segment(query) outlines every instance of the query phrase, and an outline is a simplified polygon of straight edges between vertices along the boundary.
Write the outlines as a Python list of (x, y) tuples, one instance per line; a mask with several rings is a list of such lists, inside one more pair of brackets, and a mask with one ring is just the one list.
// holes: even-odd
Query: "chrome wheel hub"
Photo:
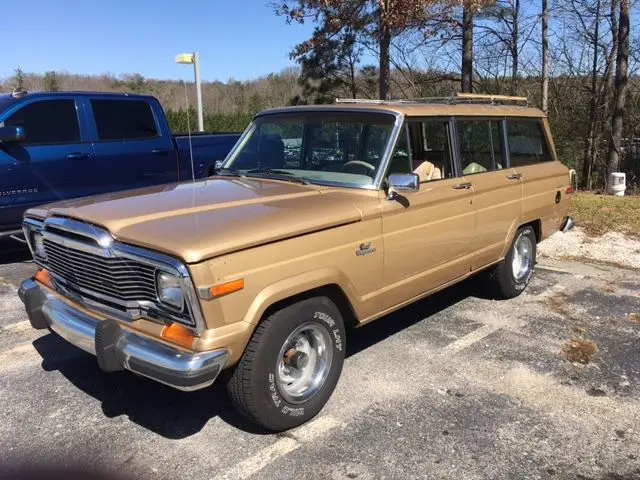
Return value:
[(519, 282), (525, 279), (529, 274), (532, 269), (533, 253), (533, 246), (529, 237), (523, 234), (521, 234), (517, 239), (514, 245), (514, 252), (512, 262), (512, 271), (514, 279)]
[(276, 372), (277, 386), (284, 399), (291, 403), (301, 403), (307, 400), (320, 390), (327, 378), (330, 370), (333, 353), (330, 334), (326, 328), (315, 323), (307, 323), (298, 327), (288, 336), (279, 353)]

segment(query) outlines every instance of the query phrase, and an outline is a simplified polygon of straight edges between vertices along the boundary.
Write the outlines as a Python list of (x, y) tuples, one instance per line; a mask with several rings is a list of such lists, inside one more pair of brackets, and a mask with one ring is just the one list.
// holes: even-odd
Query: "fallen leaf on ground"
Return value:
[(595, 342), (584, 339), (573, 339), (568, 341), (562, 352), (567, 358), (572, 363), (588, 364), (596, 353), (597, 351), (597, 346)]

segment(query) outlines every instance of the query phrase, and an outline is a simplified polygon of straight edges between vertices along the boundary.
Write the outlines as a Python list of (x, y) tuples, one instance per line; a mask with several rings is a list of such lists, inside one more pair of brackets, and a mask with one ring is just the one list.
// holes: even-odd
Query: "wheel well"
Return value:
[(538, 243), (541, 241), (542, 237), (542, 231), (540, 218), (531, 222), (521, 225), (520, 228), (528, 226), (531, 226), (536, 236), (536, 242)]
[(309, 298), (319, 296), (328, 296), (334, 303), (342, 315), (346, 327), (354, 327), (358, 322), (357, 317), (349, 300), (341, 288), (335, 284), (324, 285), (292, 296), (274, 303), (266, 309), (260, 321), (277, 311), (299, 301)]

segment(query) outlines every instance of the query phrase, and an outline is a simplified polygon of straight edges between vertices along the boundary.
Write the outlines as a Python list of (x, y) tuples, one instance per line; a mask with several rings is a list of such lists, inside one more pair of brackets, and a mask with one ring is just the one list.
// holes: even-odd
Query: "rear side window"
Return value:
[(462, 170), (464, 175), (486, 172), (503, 169), (504, 163), (501, 145), (501, 137), (500, 133), (501, 125), (501, 121), (477, 120), (458, 120), (456, 124), (459, 144)]
[(455, 177), (451, 156), (449, 119), (429, 119), (408, 122), (409, 139), (411, 151), (411, 171), (419, 176), (421, 183)]
[(515, 167), (535, 164), (552, 160), (549, 148), (540, 120), (508, 120), (508, 137), (511, 166)]
[(140, 139), (156, 137), (158, 133), (153, 113), (149, 104), (143, 101), (127, 100), (103, 100), (93, 99), (91, 104), (97, 127), (99, 140), (117, 140)]
[(47, 144), (80, 143), (80, 132), (74, 99), (62, 99), (60, 100), (49, 100), (32, 102), (21, 108), (4, 122), (4, 126), (19, 126), (24, 128), (26, 137), (26, 144)]

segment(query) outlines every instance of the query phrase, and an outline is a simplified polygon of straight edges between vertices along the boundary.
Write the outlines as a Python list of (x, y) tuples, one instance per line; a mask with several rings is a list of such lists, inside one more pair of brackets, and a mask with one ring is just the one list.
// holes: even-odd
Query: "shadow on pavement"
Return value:
[(0, 480), (41, 480), (45, 479), (50, 480), (131, 480), (132, 477), (122, 475), (118, 473), (103, 471), (94, 466), (87, 466), (82, 468), (65, 465), (51, 465), (33, 466), (35, 465), (24, 466), (20, 465), (14, 466), (5, 465), (0, 468), (7, 469), (6, 473), (0, 470)]
[[(132, 421), (157, 434), (170, 439), (186, 438), (200, 431), (209, 420), (217, 416), (233, 427), (255, 434), (268, 434), (236, 412), (228, 399), (222, 375), (212, 387), (193, 392), (182, 392), (148, 379), (126, 372), (106, 373), (99, 368), (95, 357), (78, 349), (53, 333), (36, 339), (33, 344), (43, 359), (42, 366), (45, 371), (58, 371), (79, 389), (100, 401), (105, 415), (110, 418), (125, 415)], [(454, 286), (353, 331), (349, 331), (347, 357), (373, 346), (396, 333), (441, 311), (474, 294), (475, 281), (471, 280)]]
[(0, 265), (4, 265), (21, 262), (30, 261), (31, 259), (31, 254), (26, 244), (23, 244), (9, 238), (0, 239)]
[(397, 333), (448, 308), (469, 297), (488, 299), (482, 290), (478, 277), (473, 277), (468, 279), (429, 296), (361, 327), (348, 331), (347, 346), (347, 358), (375, 345), (376, 344)]
[(170, 439), (179, 439), (188, 437), (200, 431), (209, 420), (217, 416), (227, 423), (242, 430), (256, 434), (269, 433), (260, 429), (236, 412), (227, 397), (222, 377), (211, 387), (193, 392), (183, 392), (126, 371), (111, 373), (106, 373), (99, 368), (95, 357), (75, 347), (53, 333), (39, 338), (32, 343), (43, 359), (42, 368), (46, 371), (58, 371), (79, 389), (100, 401), (104, 415), (110, 419), (124, 414), (133, 422), (157, 434)]

